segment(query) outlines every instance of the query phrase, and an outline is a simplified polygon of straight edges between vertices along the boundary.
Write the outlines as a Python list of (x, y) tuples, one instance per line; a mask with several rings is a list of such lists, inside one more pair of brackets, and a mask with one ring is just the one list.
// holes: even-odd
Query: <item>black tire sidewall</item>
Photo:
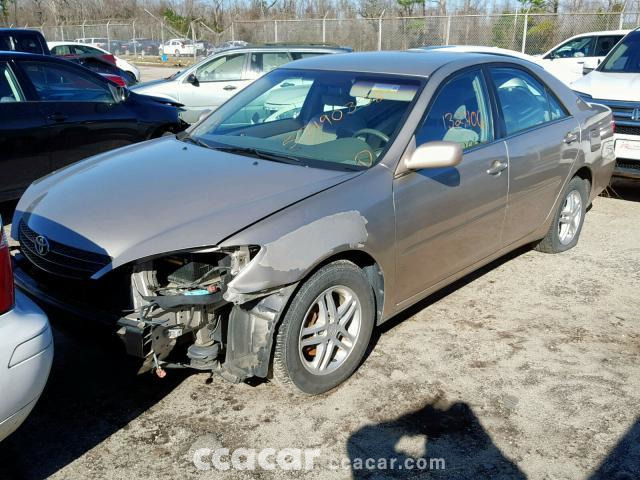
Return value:
[[(586, 205), (588, 201), (588, 194), (585, 180), (575, 176), (566, 186), (560, 198), (557, 210), (552, 223), (553, 234), (552, 237), (553, 247), (556, 252), (562, 252), (573, 248), (578, 242), (581, 231), (584, 224), (586, 209)], [(573, 190), (578, 191), (581, 197), (581, 218), (580, 223), (572, 241), (565, 245), (560, 242), (558, 228), (558, 224), (566, 197)]]
[[(361, 363), (367, 350), (375, 322), (375, 308), (372, 288), (361, 270), (354, 264), (347, 262), (326, 265), (310, 278), (297, 293), (291, 303), (280, 328), (285, 329), (279, 337), (284, 343), (285, 354), (282, 359), (289, 378), (294, 385), (304, 393), (313, 394), (323, 393), (337, 386), (351, 376)], [(325, 375), (314, 375), (305, 368), (300, 358), (298, 350), (299, 334), (304, 317), (311, 305), (322, 292), (335, 285), (343, 285), (350, 288), (358, 298), (361, 308), (361, 323), (359, 336), (355, 347), (342, 366), (333, 372)]]

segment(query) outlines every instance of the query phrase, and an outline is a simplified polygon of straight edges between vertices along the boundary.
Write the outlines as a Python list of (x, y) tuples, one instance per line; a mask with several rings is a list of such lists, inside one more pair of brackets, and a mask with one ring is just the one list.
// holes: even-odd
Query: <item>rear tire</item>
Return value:
[(273, 371), (274, 379), (282, 386), (292, 391), (312, 395), (323, 393), (334, 388), (351, 376), (361, 363), (368, 347), (375, 322), (375, 311), (373, 290), (363, 271), (352, 262), (341, 260), (322, 267), (305, 282), (294, 296), (279, 327), (274, 352)]
[(584, 221), (588, 199), (589, 182), (578, 177), (573, 177), (566, 186), (562, 193), (560, 202), (549, 229), (545, 237), (536, 245), (535, 249), (545, 253), (558, 253), (563, 252), (572, 248), (577, 244)]

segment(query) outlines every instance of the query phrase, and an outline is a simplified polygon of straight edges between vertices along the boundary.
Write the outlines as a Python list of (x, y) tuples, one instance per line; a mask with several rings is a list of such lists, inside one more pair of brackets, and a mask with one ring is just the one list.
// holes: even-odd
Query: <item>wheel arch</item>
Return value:
[(590, 196), (591, 192), (591, 189), (593, 185), (593, 173), (589, 167), (585, 165), (581, 167), (574, 173), (574, 174), (572, 178), (576, 176), (580, 178), (581, 178), (589, 183), (588, 192)]
[(339, 260), (346, 260), (352, 262), (363, 270), (373, 289), (376, 314), (375, 324), (379, 324), (382, 317), (384, 297), (384, 274), (378, 263), (369, 253), (362, 250), (351, 249), (337, 252), (324, 258), (307, 271), (298, 281), (264, 297), (237, 304), (232, 308), (227, 337), (227, 350), (222, 375), (233, 381), (239, 381), (251, 376), (267, 377), (273, 361), (274, 347), (274, 340), (282, 322), (283, 317), (290, 305), (293, 298), (303, 283), (322, 267)]
[(346, 260), (353, 263), (363, 270), (373, 290), (375, 303), (376, 317), (376, 326), (381, 322), (384, 304), (385, 290), (385, 275), (380, 265), (371, 254), (363, 250), (355, 249), (348, 249), (329, 255), (314, 265), (304, 276), (300, 281), (301, 284), (313, 275), (317, 270), (330, 263), (340, 260)]

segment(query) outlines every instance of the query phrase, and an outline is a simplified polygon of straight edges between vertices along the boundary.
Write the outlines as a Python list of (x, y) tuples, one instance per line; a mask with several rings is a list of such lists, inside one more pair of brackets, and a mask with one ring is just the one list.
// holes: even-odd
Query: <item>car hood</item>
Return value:
[(170, 97), (159, 96), (149, 95), (142, 92), (132, 91), (134, 92), (130, 92), (135, 96), (138, 101), (159, 103), (165, 105), (169, 105), (175, 107), (183, 107), (183, 104)]
[(17, 238), (17, 226), (22, 218), (34, 232), (61, 244), (112, 256), (112, 264), (93, 275), (96, 279), (111, 269), (137, 259), (179, 250), (216, 245), (229, 236), (262, 219), (294, 203), (356, 176), (358, 172), (319, 169), (256, 159), (213, 150), (179, 141), (172, 136), (126, 147), (85, 160), (38, 180), (25, 192), (16, 209), (12, 235)]
[(174, 80), (160, 79), (152, 81), (141, 83), (131, 87), (130, 90), (138, 94), (149, 95), (153, 95), (171, 98), (175, 100), (177, 99), (177, 85)]
[(597, 71), (594, 70), (571, 84), (571, 88), (577, 91), (590, 95), (595, 99), (629, 101), (640, 101), (640, 73), (613, 73)]

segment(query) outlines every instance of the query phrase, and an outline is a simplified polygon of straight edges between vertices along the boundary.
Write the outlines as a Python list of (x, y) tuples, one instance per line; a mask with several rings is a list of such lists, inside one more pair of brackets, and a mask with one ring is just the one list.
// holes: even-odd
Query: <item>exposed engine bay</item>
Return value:
[(267, 292), (255, 300), (240, 305), (225, 297), (228, 283), (244, 268), (259, 249), (258, 247), (241, 247), (228, 251), (215, 248), (194, 253), (181, 253), (134, 264), (131, 276), (132, 311), (118, 320), (118, 334), (123, 341), (128, 354), (144, 359), (139, 373), (153, 370), (162, 378), (166, 373), (164, 369), (186, 367), (219, 373), (227, 379), (236, 382), (251, 376), (266, 376), (274, 326), (294, 286), (286, 287), (276, 292)]

